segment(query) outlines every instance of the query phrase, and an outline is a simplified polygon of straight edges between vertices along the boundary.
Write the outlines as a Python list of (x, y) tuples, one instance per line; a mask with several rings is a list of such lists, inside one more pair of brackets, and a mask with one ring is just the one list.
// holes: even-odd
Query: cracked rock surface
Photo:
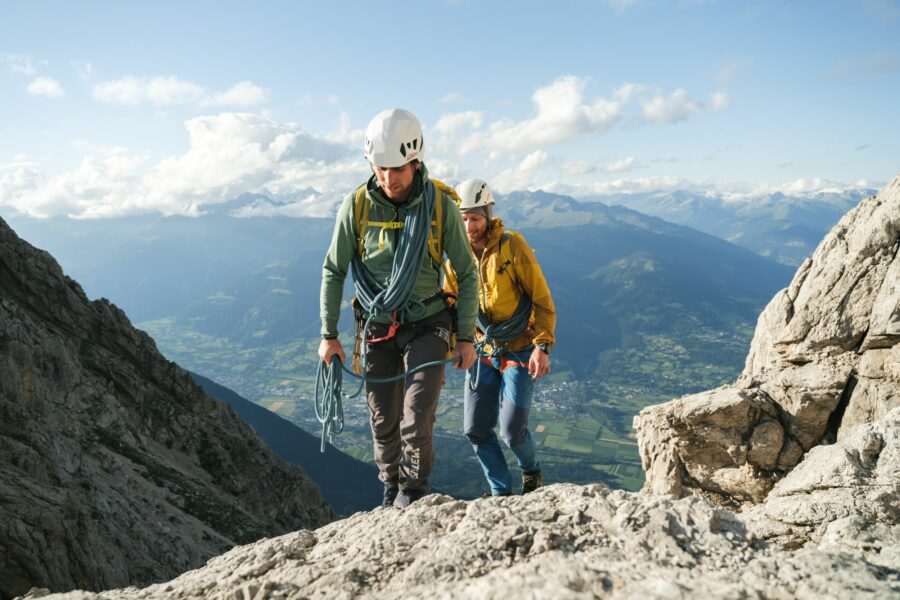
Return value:
[(842, 440), (857, 426), (883, 419), (900, 401), (900, 176), (878, 193), (848, 212), (821, 242), (811, 258), (798, 269), (789, 287), (778, 293), (761, 314), (742, 375), (735, 384), (644, 409), (634, 421), (647, 478), (647, 489), (655, 493), (699, 494), (721, 504), (737, 508), (762, 502), (780, 479), (821, 444)]
[(204, 394), (175, 364), (163, 359), (148, 335), (133, 328), (124, 313), (106, 300), (89, 301), (78, 284), (65, 276), (50, 255), (23, 242), (0, 218), (0, 599), (24, 593), (35, 584), (59, 591), (77, 588), (98, 589), (159, 581), (177, 575), (236, 545), (303, 527), (314, 528), (334, 518), (317, 487), (302, 471), (279, 460), (230, 408)]
[(101, 595), (79, 592), (50, 597), (73, 600), (177, 599), (350, 598), (483, 598), (503, 600), (510, 598), (584, 599), (591, 598), (890, 598), (900, 594), (900, 575), (895, 534), (893, 555), (883, 554), (881, 565), (866, 560), (859, 554), (866, 538), (839, 535), (797, 552), (759, 545), (739, 518), (699, 497), (671, 498), (609, 490), (605, 485), (579, 486), (559, 483), (525, 496), (494, 498), (466, 502), (432, 494), (403, 511), (377, 509), (310, 531), (300, 531), (235, 549), (167, 583), (105, 592)]

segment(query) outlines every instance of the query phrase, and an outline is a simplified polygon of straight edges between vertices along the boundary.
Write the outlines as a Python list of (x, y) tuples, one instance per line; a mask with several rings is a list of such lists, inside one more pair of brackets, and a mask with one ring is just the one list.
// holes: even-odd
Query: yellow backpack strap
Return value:
[(432, 242), (433, 237), (429, 239), (429, 248), (431, 252), (433, 260), (438, 264), (444, 265), (443, 256), (443, 218), (444, 200), (442, 196), (446, 196), (452, 200), (458, 205), (460, 204), (460, 199), (455, 189), (439, 180), (432, 179), (435, 189), (435, 199), (436, 235), (436, 239)]
[(369, 224), (368, 220), (369, 206), (370, 204), (366, 195), (366, 189), (365, 184), (357, 188), (354, 206), (355, 225), (358, 247), (358, 253), (361, 258), (364, 251), (364, 237), (365, 231)]
[(501, 237), (499, 245), (500, 245), (500, 252), (501, 264), (506, 267), (516, 288), (523, 292), (515, 272), (515, 265), (512, 254), (510, 241), (515, 236), (520, 235), (514, 231), (505, 231)]

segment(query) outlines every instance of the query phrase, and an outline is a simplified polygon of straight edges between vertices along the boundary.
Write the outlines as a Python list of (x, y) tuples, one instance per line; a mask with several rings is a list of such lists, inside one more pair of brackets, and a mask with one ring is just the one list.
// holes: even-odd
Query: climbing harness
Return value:
[[(367, 357), (369, 344), (392, 338), (402, 322), (417, 321), (424, 316), (427, 304), (441, 292), (420, 301), (412, 296), (421, 265), (421, 258), (426, 246), (436, 264), (441, 265), (442, 203), (441, 190), (447, 193), (448, 187), (429, 179), (425, 184), (425, 199), (411, 210), (407, 211), (403, 222), (385, 223), (368, 221), (368, 206), (364, 186), (357, 190), (355, 212), (357, 226), (358, 248), (351, 265), (356, 293), (354, 312), (357, 323), (353, 370), (348, 369), (339, 358), (340, 368), (335, 367), (333, 356), (330, 365), (321, 360), (318, 368), (315, 395), (316, 418), (322, 426), (322, 437), (320, 449), (324, 453), (326, 439), (333, 444), (335, 436), (343, 430), (342, 395), (349, 399), (360, 395), (367, 381), (375, 383), (397, 381), (423, 369), (454, 362), (452, 357), (427, 363), (395, 376), (380, 378), (367, 376)], [(383, 247), (385, 229), (400, 229), (400, 239), (394, 254), (392, 271), (388, 285), (384, 287), (373, 277), (363, 261), (365, 228), (369, 226), (382, 227), (378, 246)], [(392, 320), (386, 335), (379, 338), (363, 340), (373, 320), (383, 315), (390, 315)], [(342, 370), (361, 381), (353, 394), (345, 395), (342, 390)], [(432, 214), (436, 217), (438, 233), (435, 240), (432, 231)]]
[[(512, 233), (504, 231), (498, 243), (501, 260), (500, 272), (508, 271), (520, 293), (520, 298), (516, 309), (510, 318), (500, 323), (492, 323), (480, 307), (477, 314), (477, 329), (483, 333), (482, 339), (475, 344), (476, 353), (482, 359), (476, 362), (474, 377), (470, 377), (468, 384), (473, 391), (477, 388), (480, 378), (481, 363), (491, 364), (490, 358), (500, 357), (503, 363), (503, 343), (517, 339), (524, 334), (530, 322), (533, 306), (533, 302), (530, 296), (521, 289), (513, 274), (513, 263), (509, 243)], [(484, 349), (488, 345), (491, 349), (490, 354), (486, 354)]]

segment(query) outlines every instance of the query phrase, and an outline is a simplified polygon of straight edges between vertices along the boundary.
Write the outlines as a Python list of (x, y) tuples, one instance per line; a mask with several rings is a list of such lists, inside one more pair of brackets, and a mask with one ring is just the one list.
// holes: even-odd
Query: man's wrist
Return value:
[(457, 341), (459, 343), (467, 343), (472, 344), (474, 340), (470, 339), (458, 338)]
[(339, 337), (335, 334), (322, 334), (321, 338), (324, 340), (334, 340), (338, 338)]
[(551, 347), (549, 344), (545, 343), (538, 343), (540, 344), (535, 344), (535, 348), (540, 350), (549, 356)]

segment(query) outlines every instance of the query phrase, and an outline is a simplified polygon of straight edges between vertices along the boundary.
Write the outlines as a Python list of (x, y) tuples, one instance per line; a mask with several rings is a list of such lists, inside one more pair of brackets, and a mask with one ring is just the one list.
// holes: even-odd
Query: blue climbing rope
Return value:
[[(422, 263), (422, 258), (427, 252), (427, 244), (435, 203), (435, 190), (432, 182), (428, 179), (425, 183), (425, 199), (406, 213), (400, 239), (394, 254), (391, 277), (386, 287), (373, 277), (358, 254), (354, 256), (351, 266), (357, 298), (368, 317), (362, 332), (364, 339), (374, 318), (389, 314), (399, 322), (410, 322), (423, 318), (426, 304), (412, 296)], [(330, 365), (321, 360), (317, 372), (315, 399), (316, 418), (322, 425), (322, 436), (320, 450), (324, 453), (326, 440), (333, 444), (335, 436), (343, 430), (343, 418), (342, 397), (353, 398), (361, 394), (366, 382), (385, 382), (396, 381), (424, 369), (452, 362), (457, 359), (452, 358), (426, 363), (394, 376), (381, 378), (367, 376), (367, 343), (363, 338), (361, 346), (360, 376), (349, 369), (338, 358), (341, 368), (335, 368), (333, 356)], [(342, 370), (361, 380), (354, 394), (344, 395), (342, 388)]]
[[(483, 332), (483, 338), (475, 345), (476, 355), (480, 357), (483, 353), (483, 348), (489, 344), (492, 348), (491, 357), (502, 354), (502, 348), (498, 348), (496, 342), (507, 342), (519, 338), (526, 330), (530, 319), (533, 307), (533, 300), (526, 294), (522, 294), (514, 314), (507, 320), (500, 323), (491, 323), (479, 306), (477, 317), (477, 328)], [(480, 378), (481, 363), (480, 358), (476, 361), (474, 377), (470, 377), (468, 384), (470, 389), (474, 391), (478, 386)]]

